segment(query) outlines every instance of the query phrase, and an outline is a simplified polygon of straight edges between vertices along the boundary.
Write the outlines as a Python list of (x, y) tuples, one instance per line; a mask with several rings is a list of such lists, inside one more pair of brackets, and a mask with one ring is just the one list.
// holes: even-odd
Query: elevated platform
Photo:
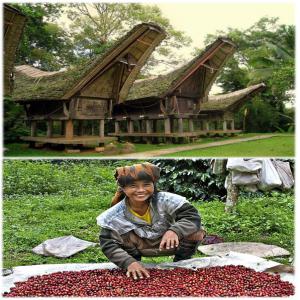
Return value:
[(29, 142), (34, 142), (38, 143), (51, 144), (73, 145), (91, 145), (107, 143), (108, 143), (113, 141), (117, 139), (115, 137), (85, 136), (74, 136), (71, 138), (67, 138), (63, 136), (44, 137), (30, 136), (22, 136), (21, 140)]
[(206, 131), (202, 130), (204, 131), (184, 132), (180, 133), (176, 132), (171, 133), (157, 132), (150, 133), (142, 132), (124, 133), (126, 132), (114, 133), (108, 133), (108, 136), (117, 137), (194, 137), (206, 135), (210, 135), (225, 134), (223, 135), (229, 134), (227, 135), (237, 134), (242, 132), (242, 130), (212, 130)]

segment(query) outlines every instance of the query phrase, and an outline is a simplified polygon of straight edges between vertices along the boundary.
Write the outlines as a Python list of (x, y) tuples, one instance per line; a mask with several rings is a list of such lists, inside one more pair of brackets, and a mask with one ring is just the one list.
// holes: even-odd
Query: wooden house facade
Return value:
[[(245, 102), (263, 89), (265, 84), (255, 85), (242, 90), (222, 95), (208, 96), (212, 86), (228, 60), (235, 52), (236, 46), (231, 40), (221, 37), (216, 40), (199, 55), (183, 66), (167, 74), (148, 79), (136, 80), (137, 75), (155, 48), (165, 38), (165, 32), (158, 25), (144, 23), (135, 27), (106, 52), (89, 63), (75, 68), (70, 68), (65, 71), (51, 72), (45, 72), (29, 66), (16, 66), (15, 90), (13, 96), (14, 100), (23, 105), (26, 112), (26, 118), (31, 127), (31, 135), (21, 139), (31, 142), (80, 145), (89, 144), (102, 144), (113, 139), (120, 138), (133, 139), (138, 137), (149, 143), (154, 142), (161, 138), (168, 142), (175, 138), (193, 138), (203, 135), (220, 133), (233, 134), (242, 131), (235, 128), (234, 119), (234, 114)], [(37, 137), (37, 125), (40, 121), (47, 124), (46, 135)], [(89, 121), (96, 122), (97, 133), (87, 134), (85, 125)], [(53, 126), (57, 121), (60, 126), (60, 134), (53, 133)], [(114, 126), (107, 127), (108, 123)]]
[(16, 53), (23, 31), (25, 25), (26, 19), (25, 15), (18, 10), (6, 4), (3, 5), (4, 10), (3, 12), (4, 22), (3, 26), (4, 44), (3, 62), (4, 68), (3, 72), (4, 80), (4, 95), (7, 96), (11, 95), (13, 87), (13, 80), (14, 78), (13, 69), (15, 62)]
[(187, 64), (165, 75), (162, 75), (152, 79), (138, 80), (133, 85), (125, 102), (115, 105), (112, 114), (115, 121), (115, 132), (108, 134), (111, 136), (124, 137), (147, 137), (148, 142), (151, 142), (151, 138), (160, 137), (192, 137), (198, 135), (195, 126), (199, 119), (199, 115), (202, 109), (202, 105), (208, 101), (208, 95), (214, 82), (227, 61), (233, 54), (236, 48), (233, 42), (226, 38), (219, 38), (206, 48), (202, 53)]
[(221, 131), (226, 132), (231, 131), (235, 131), (234, 116), (242, 106), (256, 95), (265, 89), (265, 83), (261, 83), (259, 84), (253, 85), (243, 89), (236, 91), (224, 94), (216, 95), (209, 96), (207, 102), (203, 103), (201, 111), (199, 115), (200, 122), (200, 126), (201, 130), (209, 132), (217, 132)]
[[(151, 23), (143, 23), (136, 26), (103, 54), (87, 64), (59, 72), (45, 72), (29, 66), (20, 66), (16, 68), (15, 89), (13, 95), (13, 99), (25, 107), (26, 113), (26, 119), (30, 122), (31, 130), (31, 136), (22, 138), (27, 141), (60, 144), (76, 144), (103, 143), (109, 138), (105, 136), (105, 120), (111, 119), (114, 106), (125, 101), (129, 91), (139, 72), (155, 48), (165, 38), (165, 31), (160, 27)], [(84, 123), (87, 119), (98, 122), (98, 135), (84, 135)], [(47, 122), (47, 136), (37, 136), (37, 122)], [(59, 122), (61, 126), (61, 134), (53, 135), (53, 122)]]

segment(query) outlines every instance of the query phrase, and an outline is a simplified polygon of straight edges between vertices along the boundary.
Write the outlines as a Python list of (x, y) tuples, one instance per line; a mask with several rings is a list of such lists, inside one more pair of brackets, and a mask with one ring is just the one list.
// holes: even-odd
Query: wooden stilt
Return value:
[(74, 129), (73, 124), (73, 120), (71, 119), (72, 120), (67, 120), (65, 126), (65, 138), (73, 138), (73, 131)]
[(146, 132), (148, 133), (152, 133), (151, 121), (147, 119), (146, 122)]
[(209, 121), (205, 121), (205, 130), (209, 131), (210, 129)]
[(119, 121), (115, 121), (115, 133), (118, 134), (120, 133), (120, 126)]
[(193, 119), (189, 119), (189, 131), (192, 132), (194, 131), (194, 120)]
[(31, 135), (32, 137), (36, 136), (37, 126), (37, 122), (35, 121), (31, 121), (30, 125), (31, 127)]
[(133, 124), (133, 120), (129, 119), (127, 122), (127, 127), (128, 133), (133, 133), (134, 131)]
[(231, 123), (231, 130), (235, 130), (234, 118), (233, 120), (232, 118)]
[[(148, 119), (146, 121), (146, 133), (148, 134), (152, 133), (151, 121)], [(151, 137), (147, 137), (146, 140), (147, 144), (151, 144), (152, 143), (152, 139)]]
[(184, 119), (180, 118), (178, 120), (178, 131), (179, 133), (183, 133), (183, 120)]
[(53, 120), (48, 120), (47, 123), (47, 137), (52, 137), (53, 135)]
[(164, 128), (165, 134), (170, 134), (171, 132), (171, 128), (170, 119), (168, 116), (164, 121)]
[(102, 120), (99, 120), (99, 135), (100, 137), (104, 137), (105, 135), (105, 129), (104, 131), (105, 127), (105, 123), (104, 119), (100, 119)]

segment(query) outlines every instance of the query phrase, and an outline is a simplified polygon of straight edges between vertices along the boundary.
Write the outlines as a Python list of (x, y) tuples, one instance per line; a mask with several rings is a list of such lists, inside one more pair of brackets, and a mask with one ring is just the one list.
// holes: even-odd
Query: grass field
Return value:
[[(107, 258), (103, 254), (98, 246), (88, 249), (69, 258), (63, 259), (51, 257), (45, 257), (32, 253), (32, 249), (45, 240), (66, 235), (71, 235), (86, 240), (98, 243), (99, 228), (96, 223), (96, 218), (100, 213), (109, 208), (111, 199), (114, 194), (116, 187), (113, 176), (116, 165), (105, 166), (105, 161), (100, 169), (96, 162), (90, 165), (85, 162), (79, 165), (72, 163), (59, 165), (59, 171), (56, 164), (43, 161), (37, 164), (21, 161), (12, 160), (4, 162), (3, 225), (3, 268), (25, 265), (61, 263), (88, 263), (107, 262)], [(225, 214), (224, 209), (224, 203), (213, 199), (208, 202), (196, 201), (192, 204), (198, 209), (202, 217), (202, 222), (209, 234), (216, 234), (223, 237), (225, 241), (241, 241), (262, 242), (277, 245), (285, 248), (291, 252), (291, 258), (294, 254), (294, 198), (293, 194), (275, 192), (264, 195), (245, 195), (239, 199), (236, 212), (232, 214)], [(147, 262), (170, 261), (172, 258), (165, 257), (161, 258), (148, 258), (143, 260)], [(277, 261), (288, 262), (289, 257)]]
[(272, 137), (272, 138), (254, 141), (250, 141), (229, 145), (225, 145), (216, 147), (212, 147), (201, 149), (185, 151), (164, 155), (164, 157), (193, 157), (197, 156), (202, 157), (294, 157), (295, 151), (294, 137), (290, 136), (282, 136), (278, 137)]
[[(73, 235), (78, 238), (98, 243), (99, 228), (96, 223), (96, 217), (107, 208), (111, 195), (100, 197), (77, 197), (45, 196), (41, 197), (33, 196), (24, 196), (4, 201), (3, 244), (4, 248), (3, 255), (3, 268), (12, 267), (21, 265), (67, 263), (96, 263), (108, 261), (98, 246), (90, 248), (69, 258), (63, 259), (40, 256), (32, 253), (31, 249), (47, 239), (68, 235)], [(279, 197), (270, 196), (261, 198), (249, 199), (245, 198), (240, 200), (236, 215), (228, 215), (224, 213), (224, 203), (217, 201), (202, 203), (194, 202), (201, 215), (206, 228), (210, 234), (218, 234), (227, 241), (240, 241), (263, 242), (281, 246), (294, 253), (293, 220), (293, 206), (294, 201), (292, 196)], [(148, 258), (143, 260), (149, 262), (170, 261), (170, 258)]]
[[(87, 149), (79, 153), (70, 154), (63, 151), (59, 151), (45, 148), (46, 149), (34, 149), (28, 148), (28, 144), (22, 143), (16, 143), (14, 144), (6, 144), (4, 147), (7, 149), (4, 154), (5, 157), (105, 157), (111, 155), (105, 155), (101, 153), (96, 153), (93, 148)], [(187, 144), (138, 144), (140, 143), (135, 144), (136, 152), (141, 152), (171, 148), (184, 146), (189, 145), (199, 145), (208, 143), (213, 142), (227, 140), (235, 140), (233, 139), (252, 137), (258, 135), (257, 133), (250, 133), (246, 134), (240, 134), (236, 136), (232, 137), (210, 137), (202, 138), (197, 141), (193, 143)], [(285, 153), (286, 152), (294, 152), (293, 145), (287, 146)], [(263, 153), (268, 151), (268, 149), (260, 150), (261, 154), (257, 156), (267, 156), (268, 154)], [(196, 154), (188, 154), (188, 156), (199, 156)], [(171, 154), (167, 156), (179, 156), (176, 154)], [(278, 140), (279, 146), (280, 146), (282, 140)], [(227, 156), (227, 153), (224, 153), (220, 156)], [(292, 141), (294, 137), (289, 137), (289, 140)], [(283, 140), (285, 140), (286, 136), (282, 136)], [(281, 156), (289, 156), (287, 153)], [(243, 156), (243, 153), (239, 154)], [(275, 155), (280, 156), (281, 154)], [(294, 144), (292, 142), (289, 143)], [(201, 150), (197, 150), (197, 152)]]

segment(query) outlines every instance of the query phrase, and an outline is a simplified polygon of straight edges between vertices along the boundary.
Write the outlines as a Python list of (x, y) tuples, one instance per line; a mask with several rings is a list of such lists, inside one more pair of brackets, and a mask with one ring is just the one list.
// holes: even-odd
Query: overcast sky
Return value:
[(163, 15), (168, 18), (175, 29), (184, 31), (189, 36), (193, 39), (192, 48), (197, 47), (202, 48), (205, 36), (208, 34), (214, 34), (218, 30), (224, 30), (229, 27), (241, 29), (245, 29), (250, 27), (262, 17), (278, 17), (281, 24), (295, 24), (295, 5), (291, 4), (273, 3), (223, 3), (213, 3), (209, 4), (205, 3), (163, 3), (161, 4), (155, 3), (162, 11)]
[[(229, 27), (236, 28), (243, 30), (248, 28), (263, 17), (279, 17), (279, 24), (285, 24), (290, 25), (296, 23), (295, 12), (295, 5), (290, 3), (223, 3), (162, 3), (155, 3), (162, 11), (163, 15), (168, 18), (175, 29), (183, 31), (194, 40), (190, 47), (180, 50), (179, 53), (186, 59), (192, 59), (191, 53), (195, 47), (202, 48), (204, 45), (204, 40), (207, 34), (214, 34), (219, 30), (225, 30)], [(218, 93), (222, 91), (214, 85), (211, 93)]]

